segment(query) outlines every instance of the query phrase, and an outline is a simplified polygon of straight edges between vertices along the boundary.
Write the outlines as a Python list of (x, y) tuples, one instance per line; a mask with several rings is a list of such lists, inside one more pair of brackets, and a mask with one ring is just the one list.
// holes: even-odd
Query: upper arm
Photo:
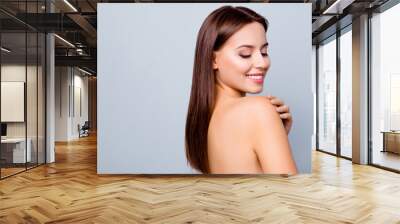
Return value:
[(273, 105), (264, 97), (258, 96), (260, 97), (252, 97), (248, 100), (247, 105), (251, 112), (251, 116), (249, 116), (249, 122), (247, 126), (247, 132), (252, 134), (248, 137), (251, 139), (253, 149), (257, 155), (261, 166), (264, 173), (283, 174), (296, 174), (297, 172), (296, 166), (292, 156), (291, 149), (285, 129), (278, 113)]

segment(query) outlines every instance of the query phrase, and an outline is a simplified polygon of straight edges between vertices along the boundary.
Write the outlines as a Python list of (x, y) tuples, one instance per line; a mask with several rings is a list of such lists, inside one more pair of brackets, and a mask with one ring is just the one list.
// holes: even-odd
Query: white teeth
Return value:
[(264, 78), (263, 77), (262, 75), (247, 75), (248, 78), (256, 80), (260, 80)]

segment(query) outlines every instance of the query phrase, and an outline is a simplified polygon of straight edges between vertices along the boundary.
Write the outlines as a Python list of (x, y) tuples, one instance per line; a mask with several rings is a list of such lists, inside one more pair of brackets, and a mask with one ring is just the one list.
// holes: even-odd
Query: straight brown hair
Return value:
[(213, 11), (204, 21), (199, 31), (197, 38), (195, 53), (192, 82), (190, 98), (185, 129), (185, 144), (187, 160), (191, 167), (201, 172), (206, 174), (210, 173), (209, 166), (207, 140), (209, 123), (215, 105), (215, 74), (212, 65), (214, 51), (218, 51), (229, 38), (236, 32), (249, 23), (256, 22), (262, 24), (266, 32), (268, 27), (268, 21), (263, 17), (252, 10), (244, 7), (223, 6)]

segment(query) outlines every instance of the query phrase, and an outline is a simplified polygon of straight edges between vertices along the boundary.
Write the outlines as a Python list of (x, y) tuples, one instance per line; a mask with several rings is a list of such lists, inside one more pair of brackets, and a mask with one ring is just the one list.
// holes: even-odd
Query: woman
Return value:
[(279, 109), (283, 109), (283, 117), (288, 116), (289, 122), (286, 122), (286, 130), (275, 107), (271, 102), (280, 100), (259, 96), (246, 96), (246, 93), (260, 93), (263, 88), (263, 81), (270, 64), (267, 52), (268, 43), (266, 39), (266, 34), (268, 23), (266, 19), (250, 9), (242, 7), (223, 6), (210, 14), (203, 23), (198, 34), (196, 46), (191, 93), (186, 124), (186, 156), (191, 166), (202, 173), (235, 173), (256, 174), (263, 173), (286, 174), (296, 174), (297, 170), (291, 154), (291, 150), (286, 132), (290, 130), (291, 120), (287, 106), (279, 107), (281, 103), (274, 102)]

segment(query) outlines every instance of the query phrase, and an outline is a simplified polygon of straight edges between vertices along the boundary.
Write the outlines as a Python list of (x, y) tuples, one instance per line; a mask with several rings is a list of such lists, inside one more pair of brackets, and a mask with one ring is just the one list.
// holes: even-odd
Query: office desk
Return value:
[(26, 153), (25, 152), (25, 138), (8, 138), (4, 139), (1, 139), (1, 155), (2, 159), (5, 159), (6, 163), (20, 163), (31, 162), (31, 146), (32, 142), (30, 138), (27, 138), (27, 142)]
[(383, 131), (380, 133), (383, 133), (383, 151), (381, 152), (390, 152), (400, 154), (400, 131)]

